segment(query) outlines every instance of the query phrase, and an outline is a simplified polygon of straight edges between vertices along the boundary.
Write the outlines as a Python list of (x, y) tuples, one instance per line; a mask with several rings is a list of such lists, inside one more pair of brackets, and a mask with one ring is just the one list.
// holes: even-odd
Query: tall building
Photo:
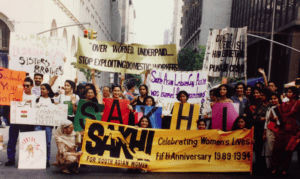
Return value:
[(180, 30), (182, 27), (182, 9), (183, 1), (181, 0), (174, 0), (173, 18), (173, 22), (172, 37), (172, 44), (176, 44), (177, 48), (177, 51), (180, 51), (180, 43), (181, 37)]
[(135, 36), (134, 29), (134, 24), (136, 16), (136, 14), (134, 6), (132, 2), (132, 0), (117, 0), (119, 5), (119, 10), (121, 17), (121, 41), (119, 42), (126, 43), (134, 43), (134, 34)]
[[(237, 0), (233, 0), (231, 18), (231, 27), (241, 27), (248, 26), (248, 33), (271, 39), (273, 16), (273, 9), (275, 8), (274, 40), (297, 49), (300, 49), (299, 35), (300, 31), (299, 27), (300, 23), (299, 9), (300, 5), (298, 0), (277, 0), (275, 7), (272, 3), (276, 0), (242, 0), (244, 1)], [(300, 53), (274, 43), (272, 54), (273, 58), (271, 68), (271, 80), (276, 82), (280, 92), (283, 88), (283, 84), (293, 81), (300, 76), (299, 61)], [(248, 78), (261, 76), (256, 69), (260, 68), (264, 68), (267, 75), (268, 73), (270, 50), (270, 42), (259, 38), (248, 36), (248, 50), (247, 55)]]
[(183, 14), (181, 21), (182, 23), (182, 29), (180, 29), (181, 38), (180, 47), (182, 49), (186, 48), (197, 49), (199, 45), (206, 45), (208, 37), (209, 31), (211, 29), (221, 29), (225, 28), (230, 25), (230, 14), (231, 10), (232, 0), (183, 0), (182, 12)]
[[(72, 62), (76, 62), (76, 57), (74, 56), (77, 50), (78, 42), (78, 37), (83, 37), (83, 32), (85, 28), (91, 28), (97, 31), (97, 40), (102, 41), (121, 41), (121, 22), (123, 17), (119, 11), (119, 3), (114, 0), (28, 0), (24, 1), (16, 0), (0, 0), (0, 65), (6, 66), (7, 64), (5, 57), (9, 52), (9, 36), (10, 32), (15, 32), (36, 34), (43, 31), (58, 27), (67, 25), (88, 22), (92, 24), (88, 25), (81, 25), (63, 28), (44, 33), (43, 35), (61, 37), (65, 38), (67, 45), (67, 51), (66, 56), (67, 60), (64, 66), (65, 71), (64, 76), (58, 78), (56, 85), (59, 86), (63, 86), (66, 79), (75, 79), (77, 70), (71, 65)], [(107, 81), (109, 74), (102, 73), (98, 83), (105, 85), (110, 85)], [(86, 81), (85, 77), (82, 72), (78, 74), (79, 81)], [(45, 76), (45, 82), (49, 77)]]

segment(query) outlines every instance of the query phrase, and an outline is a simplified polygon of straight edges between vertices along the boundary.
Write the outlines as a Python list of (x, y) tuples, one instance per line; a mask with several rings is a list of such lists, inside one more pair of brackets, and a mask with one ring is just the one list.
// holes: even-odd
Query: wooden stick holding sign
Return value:
[(103, 99), (103, 101), (105, 105), (104, 112), (102, 117), (102, 121), (128, 125), (129, 119), (129, 114), (130, 110), (128, 109), (129, 101), (130, 100), (118, 99), (119, 100), (113, 99), (109, 99), (105, 98), (107, 99)]
[(182, 104), (178, 102), (177, 101), (174, 105), (171, 122), (170, 129), (183, 130), (196, 130), (197, 128), (197, 126), (196, 121), (198, 120), (200, 108), (200, 105), (187, 103)]
[(220, 129), (224, 131), (228, 131), (231, 130), (232, 127), (235, 120), (239, 115), (239, 104), (237, 103), (215, 103), (212, 109), (212, 129)]

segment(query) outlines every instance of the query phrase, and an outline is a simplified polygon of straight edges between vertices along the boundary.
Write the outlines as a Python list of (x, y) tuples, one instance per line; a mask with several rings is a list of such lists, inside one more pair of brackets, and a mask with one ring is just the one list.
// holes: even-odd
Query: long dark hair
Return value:
[(54, 96), (54, 92), (52, 90), (51, 86), (49, 84), (45, 83), (44, 83), (40, 86), (45, 86), (45, 88), (49, 91), (48, 96), (51, 98), (55, 97)]
[(139, 92), (141, 88), (141, 87), (145, 87), (145, 88), (147, 92), (146, 91), (146, 96), (148, 96), (148, 89), (147, 85), (144, 84), (139, 87)]
[(250, 95), (249, 98), (251, 104), (257, 104), (257, 102), (255, 98), (253, 96), (255, 90), (259, 91), (260, 94), (262, 89), (258, 87), (253, 87)]
[(75, 89), (76, 85), (75, 87), (75, 82), (74, 82), (70, 80), (66, 80), (65, 83), (69, 83), (73, 91), (73, 93), (75, 93)]
[(147, 119), (148, 123), (147, 129), (148, 128), (152, 128), (152, 125), (150, 120), (149, 117), (145, 116), (143, 116), (140, 120), (138, 124), (139, 127), (141, 127), (141, 123), (142, 119), (145, 119), (143, 118)]
[(96, 97), (97, 95), (95, 88), (89, 88), (88, 90), (87, 88), (84, 92), (85, 97), (90, 89), (91, 91), (92, 89), (93, 93), (94, 91), (95, 97), (90, 101), (98, 103), (98, 101)]
[(151, 99), (153, 104), (151, 105), (154, 106), (155, 106), (155, 101), (153, 97), (152, 96), (148, 96), (144, 98), (143, 105), (147, 105), (146, 104), (147, 99)]
[(293, 95), (296, 95), (294, 99), (297, 100), (299, 97), (299, 89), (297, 87), (293, 86), (289, 87), (288, 90), (291, 90), (293, 93)]
[(244, 128), (250, 129), (251, 128), (250, 124), (246, 118), (247, 117), (242, 116), (238, 116), (235, 121), (234, 120), (233, 126), (231, 131), (234, 131), (240, 129), (238, 125), (238, 121), (241, 119), (243, 119), (245, 121), (245, 125)]
[(228, 98), (230, 98), (232, 95), (232, 91), (231, 87), (225, 84), (221, 85), (218, 87), (216, 93), (217, 91), (216, 95), (217, 97), (221, 97), (220, 91), (221, 89), (221, 87), (225, 87), (227, 91), (226, 96)]
[(185, 95), (187, 99), (185, 100), (188, 101), (189, 97), (189, 95), (186, 91), (182, 90), (183, 91), (179, 91), (177, 95), (177, 100), (180, 101), (180, 95), (183, 94)]
[(243, 87), (243, 91), (245, 95), (246, 88), (247, 89), (245, 84), (243, 82), (239, 82), (237, 83), (236, 84), (234, 88), (234, 94), (236, 94), (237, 87), (240, 85), (244, 86)]

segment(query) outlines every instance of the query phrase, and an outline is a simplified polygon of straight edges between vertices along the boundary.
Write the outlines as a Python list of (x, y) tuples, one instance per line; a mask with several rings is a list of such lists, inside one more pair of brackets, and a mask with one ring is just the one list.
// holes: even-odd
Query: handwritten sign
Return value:
[(175, 44), (163, 45), (152, 45), (130, 44), (125, 44), (117, 42), (97, 41), (79, 37), (78, 41), (77, 62), (77, 68), (92, 68), (97, 69), (102, 71), (115, 72), (127, 73), (136, 74), (141, 74), (147, 70), (151, 70), (152, 68), (156, 68), (172, 70), (177, 70), (178, 66), (177, 61), (177, 49)]
[(89, 101), (84, 100), (80, 100), (78, 104), (74, 121), (74, 130), (77, 131), (82, 131), (85, 127), (85, 123), (86, 119), (99, 120), (99, 122), (102, 118), (101, 112), (103, 112), (104, 106), (104, 105)]
[(47, 154), (46, 145), (46, 136), (45, 131), (34, 131), (32, 132), (20, 132), (19, 137), (19, 156), (18, 169), (46, 169), (46, 158)]
[(220, 129), (224, 131), (230, 131), (232, 128), (234, 122), (239, 115), (239, 104), (237, 103), (215, 103), (213, 107), (212, 108), (212, 129)]
[(56, 105), (52, 104), (46, 107), (39, 104), (37, 104), (33, 106), (32, 107), (30, 103), (13, 101), (11, 103), (10, 113), (11, 115), (11, 123), (14, 124), (25, 124), (32, 125), (53, 126), (57, 126), (59, 125), (61, 120), (63, 120), (67, 119), (68, 105), (64, 104), (60, 104)]
[(197, 128), (197, 123), (196, 123), (199, 117), (199, 112), (200, 108), (199, 105), (195, 104), (196, 105), (187, 103), (182, 104), (177, 102), (174, 105), (174, 107), (171, 122), (170, 129), (177, 130), (196, 130)]
[(183, 72), (177, 71), (172, 71), (152, 70), (150, 74), (151, 74), (150, 91), (150, 95), (153, 96), (158, 106), (163, 107), (163, 115), (170, 115), (174, 102), (178, 102), (177, 98), (176, 98), (179, 91), (184, 90), (189, 94), (188, 102), (198, 104), (202, 107), (206, 99), (205, 96), (207, 81), (207, 73), (200, 71)]
[(20, 70), (25, 70), (29, 73), (36, 73), (54, 75), (59, 76), (64, 74), (64, 62), (63, 60), (65, 56), (66, 48), (66, 43), (65, 39), (56, 37), (42, 36), (35, 35), (31, 34), (27, 34), (11, 32), (10, 37), (10, 56), (11, 60), (9, 61), (9, 65), (10, 69), (17, 70), (22, 71)]
[(137, 105), (136, 108), (135, 119), (136, 119), (135, 121), (136, 125), (140, 120), (142, 116), (146, 116), (149, 117), (152, 127), (152, 128), (156, 128), (161, 129), (162, 127), (162, 121), (161, 117), (162, 113), (162, 107), (146, 106)]
[(0, 105), (10, 105), (10, 102), (13, 101), (22, 101), (23, 97), (23, 83), (26, 76), (26, 72), (17, 71), (11, 70), (4, 68), (0, 67)]
[(226, 28), (221, 30), (217, 29), (210, 31), (206, 48), (204, 61), (203, 66), (204, 71), (208, 71), (208, 76), (219, 77), (244, 77), (247, 69), (246, 65), (247, 57), (247, 27), (242, 28)]
[(129, 100), (125, 100), (121, 99), (117, 100), (104, 98), (103, 101), (105, 104), (104, 112), (103, 114), (102, 121), (128, 125), (129, 119), (129, 112), (130, 112), (128, 108), (129, 102)]

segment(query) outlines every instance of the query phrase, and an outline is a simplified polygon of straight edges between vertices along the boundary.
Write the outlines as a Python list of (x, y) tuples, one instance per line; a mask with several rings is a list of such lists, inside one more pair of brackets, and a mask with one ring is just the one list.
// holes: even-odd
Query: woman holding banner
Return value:
[(57, 145), (58, 151), (56, 156), (56, 160), (58, 161), (52, 164), (58, 167), (65, 173), (70, 173), (70, 170), (76, 173), (78, 172), (77, 170), (78, 166), (78, 162), (82, 153), (82, 151), (76, 152), (76, 148), (77, 146), (75, 143), (75, 137), (76, 133), (74, 132), (74, 128), (72, 122), (68, 120), (63, 120), (60, 125), (55, 132), (55, 140)]
[[(41, 104), (43, 106), (47, 106), (53, 104), (54, 104), (54, 100), (52, 99), (54, 95), (53, 91), (52, 90), (50, 85), (45, 83), (41, 85), (41, 95), (40, 97), (36, 99), (36, 103), (39, 104)], [(45, 130), (46, 134), (47, 152), (47, 162), (46, 164), (47, 168), (50, 167), (50, 163), (49, 163), (51, 155), (51, 145), (52, 131), (53, 127), (51, 126), (35, 126), (35, 131), (38, 131)]]
[(149, 117), (145, 116), (143, 116), (140, 120), (138, 124), (138, 127), (143, 128), (152, 128), (152, 125), (150, 120)]
[(233, 103), (233, 101), (229, 98), (233, 95), (232, 94), (231, 90), (229, 86), (225, 84), (224, 84), (220, 86), (219, 86), (216, 92), (217, 92), (216, 96), (219, 98), (217, 102), (218, 103)]
[(72, 111), (69, 111), (68, 116), (68, 120), (74, 122), (75, 115), (74, 115), (77, 109), (77, 105), (76, 105), (80, 99), (78, 95), (74, 94), (75, 88), (75, 82), (74, 82), (70, 80), (66, 80), (65, 83), (64, 87), (65, 89), (65, 94), (61, 94), (59, 100), (61, 105), (62, 104), (66, 104), (71, 103)]

